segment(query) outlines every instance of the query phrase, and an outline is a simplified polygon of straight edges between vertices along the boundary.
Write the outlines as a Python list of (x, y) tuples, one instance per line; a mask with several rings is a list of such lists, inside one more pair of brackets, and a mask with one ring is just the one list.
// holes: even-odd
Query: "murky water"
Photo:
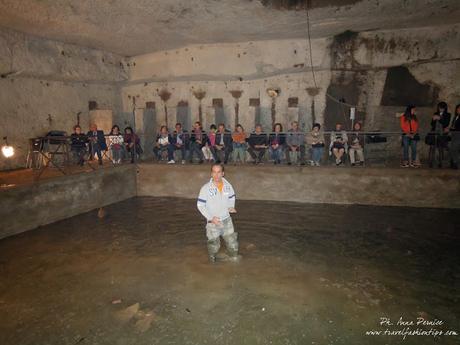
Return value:
[[(359, 344), (457, 344), (459, 335), (433, 335), (435, 330), (460, 332), (459, 280), (460, 270), (458, 211), (450, 210), (355, 206), (309, 205), (290, 203), (237, 201), (238, 214), (233, 219), (240, 236), (242, 261), (237, 264), (226, 262), (208, 265), (203, 220), (196, 209), (194, 200), (137, 198), (107, 207), (105, 218), (99, 219), (95, 211), (0, 241), (0, 344)], [(401, 336), (393, 332), (417, 330), (432, 334)], [(437, 325), (416, 325), (422, 320), (439, 321)], [(365, 335), (372, 330), (393, 333), (376, 335)]]

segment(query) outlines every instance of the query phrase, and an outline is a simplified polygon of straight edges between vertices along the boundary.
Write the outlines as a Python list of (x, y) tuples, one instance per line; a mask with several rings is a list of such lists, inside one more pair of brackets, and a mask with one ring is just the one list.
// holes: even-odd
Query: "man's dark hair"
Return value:
[(448, 106), (446, 102), (442, 101), (440, 102), (439, 102), (437, 106), (437, 110), (440, 111), (440, 109), (444, 109), (447, 113), (448, 107)]
[(224, 165), (223, 165), (220, 163), (213, 163), (211, 166), (211, 172), (214, 166), (218, 166), (221, 167), (221, 171), (224, 172)]

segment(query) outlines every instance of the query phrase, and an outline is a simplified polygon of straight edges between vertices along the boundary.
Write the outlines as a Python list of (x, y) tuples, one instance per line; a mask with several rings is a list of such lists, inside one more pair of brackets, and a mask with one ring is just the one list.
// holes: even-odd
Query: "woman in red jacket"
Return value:
[(410, 166), (415, 168), (420, 167), (416, 160), (417, 156), (417, 143), (420, 139), (418, 131), (419, 124), (416, 115), (416, 109), (414, 105), (409, 105), (406, 109), (405, 113), (401, 116), (400, 121), (401, 128), (403, 133), (402, 137), (403, 151), (403, 162), (401, 167), (409, 167), (409, 146), (411, 150), (411, 159)]

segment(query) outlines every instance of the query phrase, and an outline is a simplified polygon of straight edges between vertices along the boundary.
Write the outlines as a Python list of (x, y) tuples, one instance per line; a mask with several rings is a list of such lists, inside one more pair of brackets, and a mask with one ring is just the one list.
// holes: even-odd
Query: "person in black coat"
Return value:
[(255, 132), (251, 133), (250, 138), (249, 136), (248, 142), (249, 146), (248, 151), (254, 161), (254, 164), (260, 164), (268, 146), (268, 139), (266, 134), (262, 132), (262, 127), (259, 123), (255, 128)]
[(184, 164), (188, 156), (190, 148), (190, 136), (187, 130), (183, 130), (182, 128), (182, 124), (180, 123), (176, 123), (175, 127), (175, 131), (171, 134), (172, 139), (172, 143), (170, 144), (173, 152), (173, 155), (176, 150), (180, 150), (181, 154), (182, 164)]
[(124, 129), (124, 140), (125, 148), (126, 152), (130, 155), (131, 159), (131, 163), (135, 163), (135, 159), (139, 159), (141, 154), (143, 153), (143, 148), (142, 150), (140, 139), (138, 135), (134, 133), (134, 131), (132, 127), (129, 126)]
[(70, 138), (71, 142), (71, 151), (73, 154), (78, 164), (82, 166), (84, 162), (84, 157), (87, 151), (87, 148), (88, 138), (85, 134), (81, 133), (81, 128), (79, 125), (75, 125), (77, 126), (74, 126), (74, 132), (71, 136)]
[(231, 132), (225, 128), (225, 124), (221, 123), (218, 127), (218, 130), (216, 134), (215, 146), (211, 148), (211, 152), (212, 152), (216, 163), (221, 163), (222, 157), (223, 155), (224, 164), (227, 164), (229, 156), (233, 148), (233, 142)]
[(449, 151), (451, 160), (451, 168), (458, 169), (459, 160), (460, 152), (460, 104), (458, 104), (455, 109), (455, 111), (452, 122), (450, 130), (451, 136), (451, 142)]
[(273, 127), (273, 132), (269, 136), (269, 149), (270, 155), (273, 160), (275, 165), (281, 163), (281, 158), (285, 150), (286, 140), (286, 135), (283, 131), (283, 127), (280, 123), (276, 123)]
[(97, 154), (99, 165), (102, 165), (102, 151), (107, 151), (107, 147), (105, 138), (104, 133), (102, 130), (98, 130), (96, 124), (91, 124), (90, 129), (87, 134), (88, 139), (89, 143), (89, 149), (91, 154), (90, 159), (91, 161), (94, 157), (94, 154)]
[(202, 150), (203, 146), (205, 146), (207, 141), (207, 136), (206, 134), (203, 130), (200, 122), (198, 121), (196, 122), (195, 122), (193, 130), (191, 131), (190, 138), (190, 163), (192, 163), (193, 157), (193, 153), (197, 153), (200, 159), (199, 164), (203, 163), (204, 156)]
[(431, 124), (431, 129), (430, 133), (426, 137), (425, 141), (429, 146), (429, 166), (433, 167), (435, 161), (436, 155), (436, 150), (438, 153), (438, 167), (441, 168), (444, 155), (444, 149), (447, 148), (448, 143), (449, 139), (448, 132), (449, 134), (449, 126), (451, 118), (451, 114), (447, 110), (448, 108), (446, 102), (439, 102), (437, 106), (437, 111), (433, 114)]

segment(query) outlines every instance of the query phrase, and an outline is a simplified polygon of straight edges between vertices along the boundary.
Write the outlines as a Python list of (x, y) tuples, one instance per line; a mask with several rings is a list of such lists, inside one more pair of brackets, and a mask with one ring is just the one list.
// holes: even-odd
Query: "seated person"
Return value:
[(171, 144), (173, 153), (173, 157), (174, 157), (174, 153), (177, 149), (181, 151), (181, 156), (182, 164), (185, 164), (189, 151), (190, 140), (189, 135), (187, 131), (182, 129), (182, 124), (180, 123), (176, 123), (175, 128), (175, 130), (172, 135), (172, 142)]
[(225, 124), (221, 123), (218, 127), (218, 130), (216, 134), (216, 144), (211, 150), (213, 153), (216, 163), (220, 163), (223, 157), (224, 164), (227, 164), (229, 156), (231, 152), (233, 147), (232, 142), (232, 136), (230, 131), (225, 128)]
[(119, 126), (115, 124), (112, 128), (108, 138), (109, 145), (108, 145), (111, 152), (113, 165), (114, 164), (120, 164), (123, 156), (123, 145), (124, 139), (120, 132)]
[(338, 166), (343, 164), (342, 158), (347, 149), (347, 142), (348, 140), (346, 132), (342, 130), (342, 126), (340, 123), (336, 123), (335, 131), (331, 132), (330, 152), (328, 153), (334, 155), (336, 164)]
[(105, 138), (103, 130), (98, 130), (96, 124), (90, 124), (90, 131), (88, 131), (87, 135), (89, 142), (89, 148), (91, 156), (90, 155), (90, 160), (93, 160), (95, 153), (98, 158), (99, 165), (102, 165), (102, 151), (107, 151), (107, 147)]
[(260, 164), (268, 146), (268, 139), (266, 134), (262, 132), (262, 127), (259, 123), (255, 128), (255, 132), (251, 133), (250, 138), (249, 136), (248, 142), (249, 146), (248, 151), (252, 158), (254, 164)]
[(173, 157), (173, 150), (171, 145), (170, 145), (172, 142), (172, 138), (168, 132), (168, 128), (164, 125), (160, 127), (160, 131), (156, 138), (154, 148), (153, 147), (154, 154), (154, 158), (157, 158), (158, 161), (161, 161), (162, 156), (163, 152), (167, 152), (168, 160), (168, 164), (173, 164), (175, 163)]
[(306, 140), (307, 144), (311, 147), (312, 152), (312, 156), (311, 165), (314, 166), (320, 166), (321, 158), (323, 154), (325, 144), (324, 143), (324, 135), (321, 130), (321, 126), (318, 122), (313, 125), (312, 131), (307, 135)]
[(206, 145), (207, 139), (206, 133), (203, 131), (201, 123), (198, 120), (195, 124), (190, 136), (190, 163), (192, 163), (193, 159), (193, 154), (196, 153), (199, 157), (200, 159), (199, 164), (203, 163), (204, 156), (202, 150), (202, 148)]
[(213, 148), (215, 147), (216, 143), (216, 135), (217, 127), (213, 124), (211, 124), (209, 133), (208, 134), (206, 138), (206, 142), (202, 149), (203, 154), (204, 158), (207, 162), (211, 162), (215, 161), (214, 159)]
[(246, 134), (241, 124), (237, 124), (235, 132), (232, 134), (233, 146), (233, 161), (235, 165), (237, 164), (238, 160), (242, 163), (246, 162), (245, 161), (245, 155), (247, 146), (246, 139)]
[(349, 152), (350, 162), (352, 166), (359, 165), (364, 165), (364, 151), (363, 153), (364, 145), (364, 136), (361, 131), (361, 127), (362, 127), (360, 122), (356, 122), (353, 127), (353, 131), (351, 133), (349, 141), (350, 143), (349, 148)]
[(143, 152), (140, 142), (140, 138), (136, 135), (131, 127), (126, 127), (124, 131), (124, 140), (125, 148), (126, 152), (130, 154), (131, 158), (131, 163), (134, 163), (134, 160), (136, 156), (138, 159)]
[(291, 124), (291, 129), (288, 131), (286, 139), (286, 159), (289, 165), (291, 165), (291, 156), (297, 155), (297, 152), (300, 152), (300, 161), (303, 166), (305, 163), (305, 147), (304, 145), (305, 137), (304, 133), (301, 132), (297, 121), (293, 121)]
[(286, 134), (282, 133), (283, 129), (281, 123), (277, 123), (274, 125), (273, 132), (269, 136), (269, 149), (270, 155), (273, 160), (275, 165), (281, 163), (282, 152), (284, 152), (286, 143)]
[(88, 139), (86, 135), (82, 133), (81, 132), (81, 128), (79, 125), (75, 125), (77, 126), (74, 126), (74, 132), (71, 136), (71, 151), (76, 162), (81, 166), (83, 165), (84, 161), (85, 154), (87, 153), (87, 147)]

